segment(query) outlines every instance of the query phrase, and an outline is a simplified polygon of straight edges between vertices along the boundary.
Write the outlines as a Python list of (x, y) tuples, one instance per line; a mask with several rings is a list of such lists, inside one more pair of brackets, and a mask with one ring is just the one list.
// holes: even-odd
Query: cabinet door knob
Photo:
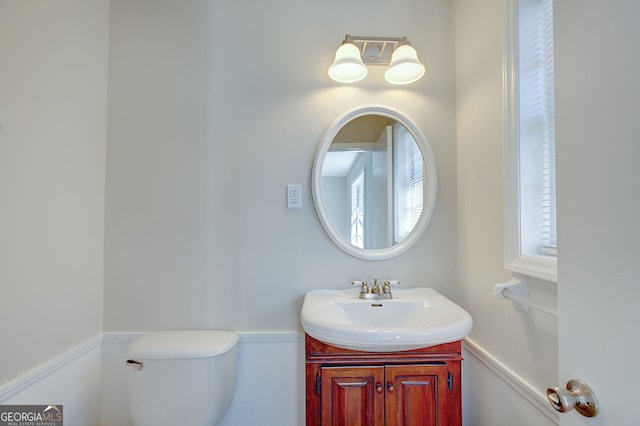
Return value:
[(377, 383), (375, 387), (376, 388), (376, 392), (378, 393), (382, 393), (384, 391), (383, 386), (381, 383)]
[(391, 393), (393, 393), (395, 391), (395, 387), (393, 383), (392, 382), (388, 382), (387, 385), (387, 390)]

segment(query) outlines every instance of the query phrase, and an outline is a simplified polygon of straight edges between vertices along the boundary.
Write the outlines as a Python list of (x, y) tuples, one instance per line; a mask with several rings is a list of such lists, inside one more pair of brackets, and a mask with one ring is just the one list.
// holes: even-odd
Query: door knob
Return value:
[(593, 417), (597, 415), (598, 411), (598, 404), (596, 398), (591, 389), (586, 383), (581, 380), (570, 380), (567, 384), (565, 390), (558, 387), (547, 389), (547, 399), (554, 409), (562, 413), (567, 412), (574, 408), (582, 415), (588, 417)]

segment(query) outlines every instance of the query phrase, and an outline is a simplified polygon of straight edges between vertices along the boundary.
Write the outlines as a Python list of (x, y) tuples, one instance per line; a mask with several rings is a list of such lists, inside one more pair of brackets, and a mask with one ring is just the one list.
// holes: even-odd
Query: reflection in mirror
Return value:
[(342, 249), (353, 256), (370, 260), (391, 258), (403, 252), (413, 245), (425, 230), (434, 208), (437, 189), (437, 174), (433, 154), (426, 140), (420, 131), (408, 118), (394, 110), (384, 107), (371, 106), (355, 110), (338, 119), (329, 129), (322, 140), (314, 161), (312, 181), (313, 198), (318, 216), (329, 237)]
[(330, 145), (322, 167), (321, 193), (327, 213), (336, 229), (344, 239), (356, 247), (363, 249), (384, 249), (400, 242), (413, 230), (422, 211), (424, 182), (423, 157), (414, 138), (405, 126), (393, 119), (379, 115), (366, 115), (354, 119), (341, 128)]

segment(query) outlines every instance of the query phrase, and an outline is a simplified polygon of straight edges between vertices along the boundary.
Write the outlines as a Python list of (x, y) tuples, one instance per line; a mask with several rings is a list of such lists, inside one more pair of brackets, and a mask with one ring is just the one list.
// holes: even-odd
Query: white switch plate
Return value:
[(287, 208), (301, 208), (301, 184), (287, 184)]

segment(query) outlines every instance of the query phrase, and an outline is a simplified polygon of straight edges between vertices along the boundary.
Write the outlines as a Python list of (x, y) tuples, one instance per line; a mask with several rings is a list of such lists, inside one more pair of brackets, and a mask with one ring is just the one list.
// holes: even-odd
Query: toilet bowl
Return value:
[(125, 364), (129, 366), (128, 376), (130, 408), (134, 424), (138, 426), (172, 426), (176, 425), (193, 426), (212, 426), (218, 424), (228, 411), (235, 389), (237, 365), (237, 351), (238, 335), (232, 332), (217, 330), (192, 330), (152, 332), (138, 337), (129, 346), (129, 358)]

